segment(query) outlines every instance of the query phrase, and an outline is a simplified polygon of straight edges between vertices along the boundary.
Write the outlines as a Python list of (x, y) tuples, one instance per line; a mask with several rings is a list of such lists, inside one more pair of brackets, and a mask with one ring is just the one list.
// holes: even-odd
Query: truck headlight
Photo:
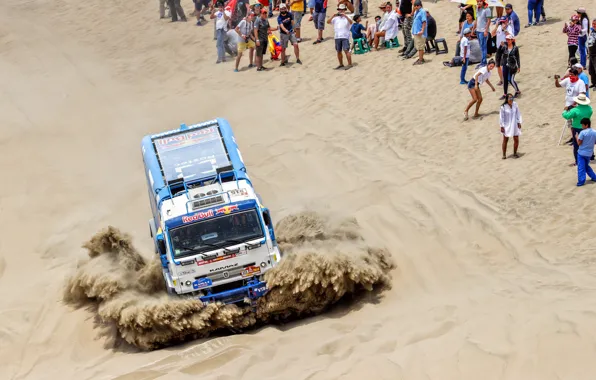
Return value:
[(186, 281), (185, 285), (188, 286), (192, 285), (191, 284), (191, 281)]
[(264, 268), (267, 266), (267, 263), (265, 262), (261, 262), (260, 265), (263, 269)]

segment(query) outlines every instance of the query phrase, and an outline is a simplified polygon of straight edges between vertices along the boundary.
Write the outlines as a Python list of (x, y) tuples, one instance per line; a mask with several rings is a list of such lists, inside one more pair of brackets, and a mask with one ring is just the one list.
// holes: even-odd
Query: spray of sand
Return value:
[(284, 257), (280, 264), (265, 275), (269, 292), (259, 299), (255, 313), (252, 308), (218, 304), (203, 305), (200, 301), (168, 296), (164, 290), (160, 262), (156, 260), (146, 261), (131, 244), (131, 238), (111, 226), (100, 232), (84, 245), (90, 257), (79, 264), (75, 274), (66, 281), (63, 300), (77, 307), (94, 305), (101, 323), (113, 328), (123, 340), (142, 349), (153, 349), (191, 339), (201, 338), (220, 330), (239, 331), (256, 325), (274, 321), (282, 322), (322, 312), (346, 296), (390, 286), (390, 271), (395, 267), (387, 250), (369, 247), (361, 236), (356, 220), (331, 221), (313, 212), (302, 212), (281, 220), (276, 227), (277, 239)]

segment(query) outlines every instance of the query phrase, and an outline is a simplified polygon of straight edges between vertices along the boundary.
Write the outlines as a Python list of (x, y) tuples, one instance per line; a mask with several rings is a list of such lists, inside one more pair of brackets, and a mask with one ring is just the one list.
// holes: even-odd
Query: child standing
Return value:
[(577, 141), (579, 145), (577, 160), (578, 159), (577, 169), (578, 171), (578, 178), (577, 187), (585, 185), (586, 173), (592, 181), (596, 181), (596, 175), (590, 166), (590, 159), (594, 152), (594, 146), (596, 142), (596, 132), (591, 127), (591, 121), (587, 118), (583, 118), (581, 121), (582, 130), (577, 137)]
[(468, 64), (469, 54), (470, 51), (469, 40), (471, 34), (471, 30), (467, 27), (463, 32), (463, 36), (460, 41), (460, 52), (462, 59), (462, 66), (460, 76), (460, 84), (468, 84), (465, 78)]

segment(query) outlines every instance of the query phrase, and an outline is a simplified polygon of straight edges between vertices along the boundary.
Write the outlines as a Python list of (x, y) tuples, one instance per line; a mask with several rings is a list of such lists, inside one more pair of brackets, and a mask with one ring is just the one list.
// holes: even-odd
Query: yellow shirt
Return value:
[[(290, 10), (294, 12), (304, 12), (305, 10), (304, 4), (304, 0), (298, 0), (290, 6)], [(294, 0), (290, 0), (290, 2), (292, 1)]]

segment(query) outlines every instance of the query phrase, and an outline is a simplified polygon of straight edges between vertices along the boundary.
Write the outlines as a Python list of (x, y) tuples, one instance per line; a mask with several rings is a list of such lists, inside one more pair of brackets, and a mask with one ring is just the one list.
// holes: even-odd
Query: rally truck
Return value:
[(148, 187), (152, 217), (149, 221), (150, 233), (161, 262), (165, 287), (169, 294), (198, 299), (204, 303), (221, 302), (225, 304), (256, 300), (268, 291), (262, 276), (282, 259), (275, 237), (270, 211), (262, 204), (260, 196), (255, 192), (230, 125), (225, 119), (217, 119), (189, 126), (183, 124), (177, 129), (144, 137), (142, 141), (142, 152)]

